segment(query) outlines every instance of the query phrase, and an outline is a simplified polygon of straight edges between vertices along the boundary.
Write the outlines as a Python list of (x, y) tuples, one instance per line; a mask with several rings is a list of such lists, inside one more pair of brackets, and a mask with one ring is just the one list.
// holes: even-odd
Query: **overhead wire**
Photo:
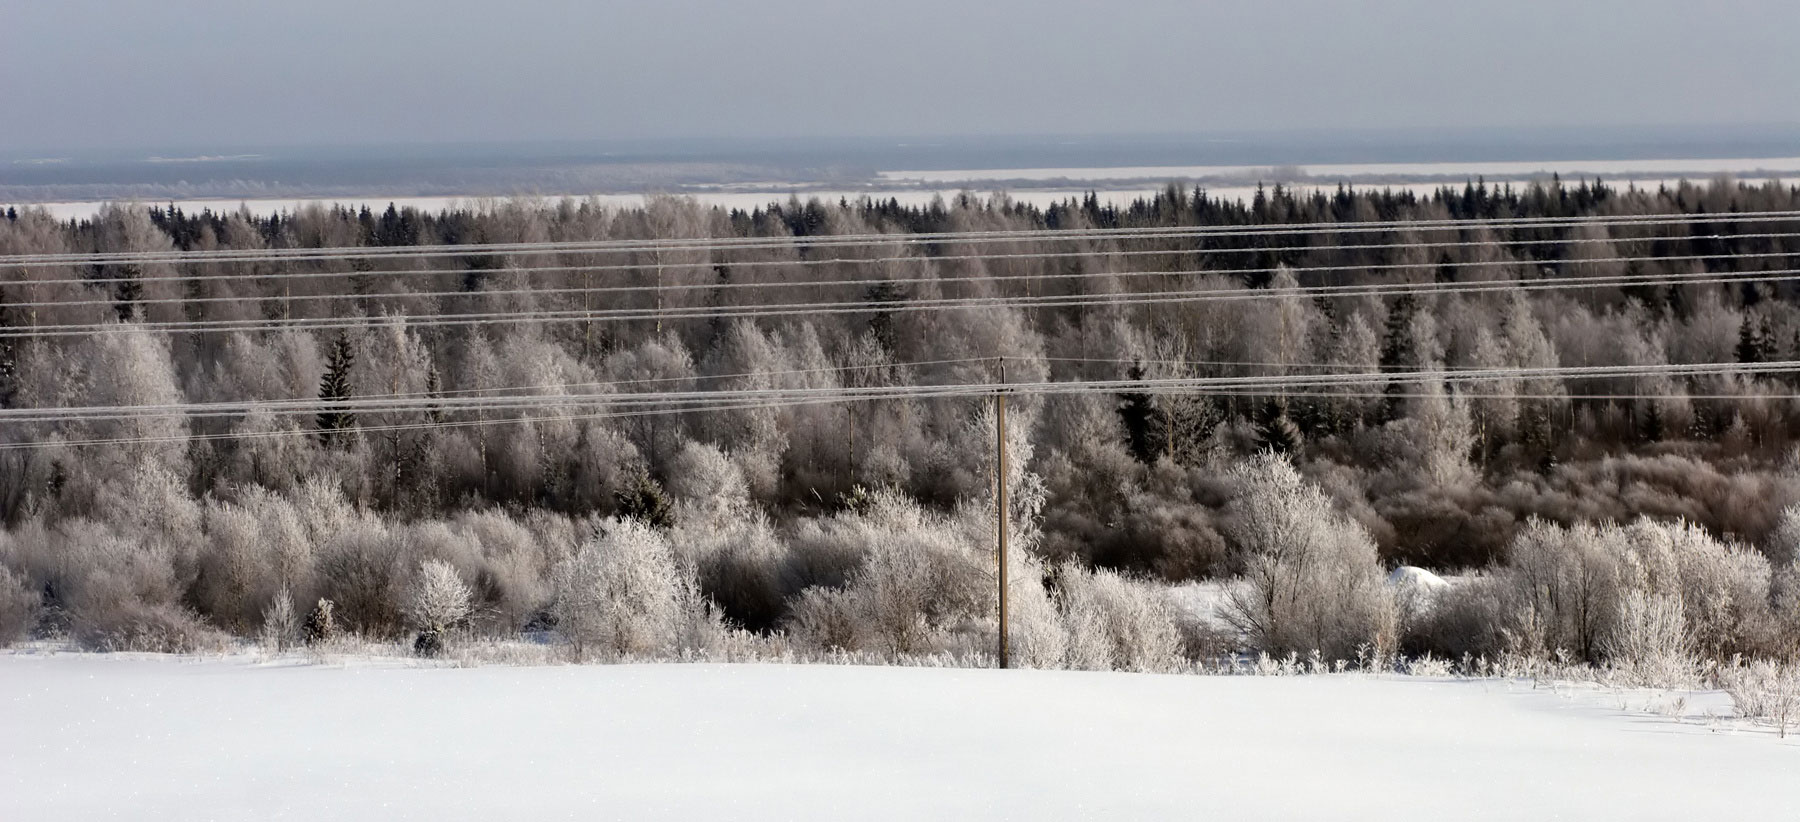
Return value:
[[(1771, 282), (1795, 279), (1800, 269), (1776, 269), (1711, 274), (1703, 276), (1665, 274), (1611, 275), (1530, 280), (1463, 281), (1270, 288), (1218, 288), (1100, 294), (853, 300), (666, 308), (538, 310), (409, 315), (404, 318), (410, 328), (533, 323), (577, 323), (725, 319), (827, 314), (894, 313), (940, 310), (1015, 308), (1052, 308), (1250, 301), (1309, 297), (1389, 296), (1484, 292), (1577, 290), (1638, 286)], [(176, 333), (218, 333), (299, 330), (338, 330), (362, 327), (373, 321), (367, 317), (307, 317), (282, 320), (195, 320), (125, 323), (115, 322), (35, 325), (0, 328), (0, 338), (28, 338), (153, 331)]]
[[(0, 422), (34, 423), (176, 417), (234, 416), (251, 413), (310, 415), (325, 411), (367, 414), (402, 413), (425, 410), (447, 414), (555, 408), (586, 404), (629, 409), (565, 417), (571, 419), (779, 407), (801, 404), (896, 398), (942, 398), (990, 394), (1001, 391), (1026, 395), (1113, 393), (1130, 390), (1229, 394), (1233, 392), (1287, 392), (1312, 388), (1337, 389), (1375, 383), (1403, 384), (1430, 381), (1454, 383), (1510, 379), (1594, 379), (1746, 373), (1789, 373), (1800, 369), (1800, 362), (1781, 362), (1750, 365), (1731, 363), (1561, 367), (1537, 369), (1462, 369), (1295, 375), (1255, 375), (1239, 377), (1180, 378), (883, 386), (859, 388), (739, 389), (686, 392), (638, 392), (486, 397), (466, 397), (444, 392), (386, 398), (359, 398), (353, 402), (309, 400), (161, 406), (106, 406), (0, 410)], [(936, 310), (1002, 306), (1056, 307), (1274, 298), (1479, 292), (1505, 289), (1538, 290), (1646, 285), (1768, 281), (1794, 278), (1798, 268), (1705, 275), (1622, 275), (1547, 279), (1346, 286), (1306, 286), (1270, 289), (1219, 289), (1069, 296), (950, 298), (905, 301), (778, 303), (756, 306), (724, 306), (697, 312), (691, 307), (669, 310), (626, 309), (572, 312), (498, 312), (407, 317), (407, 324), (424, 326), (543, 321), (654, 320), (883, 311)], [(1464, 230), (1483, 227), (1543, 228), (1582, 225), (1624, 225), (1701, 224), (1709, 221), (1743, 223), (1800, 219), (1800, 212), (1749, 212), (1730, 215), (1692, 215), (1614, 222), (1550, 218), (1510, 221), (1444, 221), (1442, 227), (1403, 220), (1386, 229), (1367, 222), (1314, 224), (1342, 234), (1357, 230)], [(367, 323), (369, 319), (324, 317), (279, 321), (199, 321), (129, 324), (63, 324), (0, 332), (0, 336), (52, 336), (120, 330), (221, 331), (346, 328)], [(1746, 252), (1733, 254), (1561, 261), (1570, 264), (1681, 259), (1701, 260), (1754, 259), (1792, 255), (1780, 252)], [(507, 419), (454, 420), (361, 427), (370, 431), (550, 420), (561, 417), (542, 416)], [(1082, 239), (1091, 233), (1051, 230), (1027, 232), (953, 233), (956, 242), (1060, 235), (1058, 239)], [(1265, 235), (1275, 231), (1231, 233), (1222, 230), (1203, 234), (1120, 232), (1096, 236), (1122, 239)], [(1692, 239), (1687, 237), (1607, 237), (1593, 240), (1621, 243)], [(676, 245), (635, 246), (607, 246), (606, 251), (693, 250)], [(898, 238), (922, 242), (927, 235), (881, 235), (870, 235), (870, 244), (891, 242)], [(49, 265), (38, 259), (20, 262), (31, 255), (0, 256), (0, 265)], [(1440, 263), (1395, 264), (1393, 270), (1459, 267)], [(179, 264), (207, 264), (236, 261), (219, 256), (173, 261)], [(881, 281), (841, 281), (837, 283), (796, 283), (792, 286), (875, 285)], [(233, 437), (239, 434), (171, 434), (170, 440), (190, 441), (200, 437)], [(1383, 266), (1322, 266), (1295, 270), (1375, 270)], [(83, 445), (150, 441), (143, 438), (62, 442)], [(867, 367), (905, 367), (905, 363), (794, 371), (790, 373), (809, 373)], [(1531, 265), (1532, 261), (1468, 261), (1468, 265)], [(0, 443), (0, 448), (51, 446), (56, 442)], [(655, 379), (577, 384), (587, 386), (644, 383)], [(1300, 364), (1234, 363), (1283, 368), (1310, 367)], [(1047, 280), (1055, 275), (1020, 275), (1004, 279)], [(285, 254), (270, 260), (326, 259)], [(401, 293), (362, 295), (371, 298), (420, 296)], [(1118, 276), (1132, 272), (1090, 272), (1082, 276)], [(88, 260), (114, 265), (117, 261), (92, 254)], [(510, 246), (486, 246), (483, 253), (514, 253), (499, 250)], [(1211, 253), (1210, 249), (1166, 251), (1160, 253)], [(978, 357), (934, 363), (978, 363)], [(536, 390), (529, 387), (472, 390), (477, 391)], [(1232, 270), (1212, 272), (1197, 270), (1182, 273), (1246, 273)], [(1746, 235), (1718, 235), (1717, 239), (1739, 239)], [(315, 431), (294, 430), (282, 434), (311, 434)], [(1587, 237), (1544, 241), (1566, 243)], [(1302, 226), (1288, 224), (1283, 230), (1298, 231)], [(1499, 398), (1506, 395), (1492, 392), (1480, 396)], [(1104, 256), (1107, 252), (1069, 252)], [(145, 257), (131, 261), (165, 262)], [(796, 238), (767, 238), (792, 243)], [(0, 285), (45, 284), (39, 281)], [(1341, 391), (1328, 396), (1355, 396)], [(741, 377), (769, 376), (752, 372)], [(244, 274), (247, 279), (270, 275)], [(1396, 396), (1390, 390), (1378, 396)], [(376, 256), (410, 256), (384, 253)]]
[[(154, 297), (5, 301), (0, 305), (16, 308), (140, 305), (203, 305), (219, 303), (289, 303), (507, 297), (740, 291), (750, 289), (771, 289), (890, 286), (928, 284), (954, 285), (985, 282), (1026, 282), (1120, 278), (1174, 277), (1210, 274), (1240, 276), (1288, 271), (1298, 276), (1326, 272), (1373, 272), (1462, 270), (1467, 268), (1580, 266), (1605, 263), (1662, 262), (1713, 262), (1800, 256), (1800, 248), (1793, 251), (1742, 252), (1674, 255), (1616, 256), (1592, 259), (1532, 260), (1450, 260), (1435, 262), (1317, 265), (1282, 265), (1246, 268), (1060, 272), (1021, 274), (984, 274), (978, 277), (889, 277), (825, 280), (734, 281), (703, 283), (671, 283), (544, 288), (515, 288), (412, 292), (408, 291), (351, 293)], [(86, 284), (99, 281), (66, 279), (0, 281), (0, 290), (12, 285), (33, 288), (56, 284)], [(185, 278), (129, 279), (113, 281), (152, 285), (180, 282)], [(542, 269), (505, 269), (492, 272), (502, 276), (533, 273)], [(1772, 238), (1800, 237), (1800, 232), (1752, 236)], [(452, 275), (468, 272), (419, 272)], [(258, 275), (243, 275), (244, 279), (257, 280)], [(971, 255), (965, 259), (983, 259), (982, 255)]]
[(343, 400), (232, 401), (228, 402), (0, 409), (0, 422), (21, 423), (90, 421), (185, 416), (233, 416), (255, 412), (275, 416), (327, 413), (400, 413), (414, 411), (449, 413), (584, 405), (632, 406), (683, 406), (683, 410), (705, 410), (706, 403), (803, 399), (985, 396), (1000, 393), (1025, 396), (1055, 394), (1146, 392), (1183, 390), (1208, 391), (1251, 388), (1282, 390), (1375, 384), (1466, 383), (1504, 380), (1589, 379), (1740, 374), (1780, 374), (1800, 372), (1800, 360), (1757, 363), (1659, 363), (1655, 364), (1384, 370), (1343, 373), (1137, 378), (1102, 380), (1052, 380), (855, 387), (751, 388), (690, 391), (447, 398), (370, 396)]

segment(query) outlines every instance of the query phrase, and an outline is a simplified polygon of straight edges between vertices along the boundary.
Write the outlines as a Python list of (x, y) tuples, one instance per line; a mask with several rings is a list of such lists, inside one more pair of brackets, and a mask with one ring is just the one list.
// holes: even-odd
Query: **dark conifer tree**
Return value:
[(1298, 454), (1303, 444), (1302, 435), (1298, 428), (1288, 416), (1285, 399), (1271, 397), (1259, 409), (1256, 420), (1256, 437), (1259, 448), (1268, 449), (1281, 454)]
[[(1159, 429), (1163, 424), (1153, 396), (1140, 390), (1120, 394), (1119, 414), (1126, 430), (1129, 449), (1135, 458), (1146, 464), (1154, 463), (1158, 456), (1160, 442)], [(1127, 379), (1134, 381), (1142, 380), (1146, 374), (1140, 364), (1133, 364), (1128, 371)]]
[(618, 516), (629, 519), (636, 519), (653, 528), (668, 529), (674, 526), (673, 507), (661, 485), (646, 473), (640, 473), (630, 487), (620, 490), (615, 495)]
[(1665, 434), (1665, 426), (1660, 404), (1654, 401), (1645, 403), (1646, 408), (1642, 416), (1641, 435), (1643, 441), (1652, 443), (1661, 441)]
[(1748, 364), (1753, 364), (1763, 362), (1763, 352), (1764, 348), (1756, 326), (1749, 315), (1745, 315), (1740, 324), (1736, 353), (1737, 362)]
[(333, 344), (328, 358), (326, 371), (321, 380), (319, 395), (324, 407), (316, 418), (321, 443), (328, 448), (338, 444), (343, 440), (342, 434), (354, 425), (354, 414), (333, 405), (351, 399), (350, 373), (354, 360), (354, 351), (346, 332), (340, 332)]
[[(1418, 302), (1409, 294), (1405, 294), (1396, 300), (1388, 315), (1380, 362), (1380, 370), (1385, 373), (1411, 370), (1418, 366), (1411, 326)], [(1385, 423), (1398, 419), (1402, 413), (1403, 399), (1397, 395), (1405, 392), (1405, 387), (1391, 383), (1384, 391), (1389, 395), (1384, 400), (1381, 410), (1380, 422)]]
[(130, 322), (138, 319), (139, 309), (138, 301), (142, 298), (141, 270), (135, 265), (123, 265), (106, 275), (117, 279), (114, 290), (115, 310), (119, 319), (124, 322)]

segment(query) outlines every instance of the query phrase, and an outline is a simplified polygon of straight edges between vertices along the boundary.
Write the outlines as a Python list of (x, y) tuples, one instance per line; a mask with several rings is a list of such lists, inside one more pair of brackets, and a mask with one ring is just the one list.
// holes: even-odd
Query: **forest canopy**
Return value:
[[(75, 631), (179, 633), (196, 625), (252, 634), (276, 605), (333, 601), (332, 621), (373, 634), (473, 618), (507, 630), (560, 618), (555, 605), (603, 583), (619, 555), (659, 592), (637, 604), (667, 636), (701, 636), (714, 624), (896, 651), (943, 648), (967, 616), (987, 613), (992, 593), (958, 585), (991, 559), (996, 425), (988, 395), (918, 393), (916, 386), (1014, 385), (1003, 470), (1026, 561), (1056, 589), (1041, 611), (1130, 599), (1112, 586), (1241, 576), (1260, 567), (1244, 491), (1276, 481), (1243, 467), (1274, 455), (1312, 490), (1341, 534), (1320, 551), (1370, 562), (1451, 570), (1495, 567), (1519, 540), (1548, 528), (1679, 520), (1781, 566), (1793, 559), (1782, 511), (1800, 499), (1794, 360), (1800, 360), (1798, 189), (1719, 182), (1646, 191), (1593, 184), (1296, 195), (1278, 187), (1236, 203), (1177, 188), (1121, 208), (1088, 197), (1040, 210), (996, 195), (907, 208), (891, 201), (796, 201), (744, 213), (659, 197), (639, 209), (503, 201), (437, 213), (311, 207), (274, 216), (111, 205), (92, 220), (61, 222), (28, 207), (0, 218), (0, 396), (0, 559), (12, 584)], [(1156, 668), (1179, 640), (1147, 628), (1142, 643), (1080, 646), (1093, 665)], [(883, 576), (921, 567), (939, 576), (904, 619)], [(593, 623), (589, 642), (643, 645), (645, 626)], [(1062, 659), (1079, 633), (1065, 625), (1039, 651)], [(773, 400), (704, 405), (686, 398), (721, 391)], [(1244, 615), (1272, 646), (1301, 647), (1285, 633)], [(457, 612), (457, 583), (477, 605), (452, 620), (408, 616)], [(1102, 387), (1066, 392), (1025, 388), (1072, 381)]]

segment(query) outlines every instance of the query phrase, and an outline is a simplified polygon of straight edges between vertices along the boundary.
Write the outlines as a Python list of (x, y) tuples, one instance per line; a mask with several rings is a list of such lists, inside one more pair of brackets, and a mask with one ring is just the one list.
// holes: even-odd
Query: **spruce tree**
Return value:
[[(1162, 431), (1163, 423), (1153, 395), (1140, 391), (1120, 393), (1118, 412), (1127, 432), (1128, 446), (1133, 456), (1141, 462), (1151, 464), (1156, 461), (1163, 438)], [(1128, 371), (1128, 379), (1132, 381), (1143, 380), (1145, 373), (1141, 365), (1134, 363)]]
[(135, 265), (125, 265), (117, 268), (112, 276), (116, 278), (114, 309), (120, 321), (131, 322), (139, 319), (139, 302), (142, 298), (143, 289), (140, 268)]
[(653, 528), (666, 530), (674, 526), (673, 507), (661, 485), (646, 473), (640, 473), (631, 487), (618, 491), (615, 495), (618, 516), (625, 519), (635, 519)]
[[(1419, 365), (1411, 329), (1413, 318), (1417, 310), (1417, 302), (1409, 293), (1396, 300), (1387, 318), (1386, 329), (1379, 365), (1383, 374), (1411, 370)], [(1400, 417), (1403, 398), (1397, 396), (1406, 389), (1398, 384), (1389, 384), (1384, 393), (1389, 394), (1384, 399), (1381, 410), (1381, 423), (1392, 422)]]
[(1297, 427), (1288, 416), (1285, 402), (1277, 398), (1270, 398), (1259, 410), (1256, 420), (1256, 437), (1259, 448), (1270, 450), (1278, 454), (1295, 454), (1299, 452), (1303, 443), (1301, 434)]
[(319, 395), (324, 407), (318, 415), (317, 422), (321, 443), (328, 448), (341, 442), (341, 434), (354, 425), (354, 416), (350, 412), (334, 406), (351, 398), (350, 371), (354, 361), (354, 352), (346, 332), (340, 332), (334, 341), (328, 359), (326, 372), (321, 380)]
[(1763, 362), (1763, 345), (1757, 330), (1750, 316), (1746, 315), (1741, 321), (1736, 349), (1736, 358), (1739, 363), (1750, 364)]
[(1665, 425), (1659, 401), (1652, 400), (1645, 403), (1645, 410), (1642, 417), (1641, 436), (1644, 442), (1660, 442), (1665, 435)]

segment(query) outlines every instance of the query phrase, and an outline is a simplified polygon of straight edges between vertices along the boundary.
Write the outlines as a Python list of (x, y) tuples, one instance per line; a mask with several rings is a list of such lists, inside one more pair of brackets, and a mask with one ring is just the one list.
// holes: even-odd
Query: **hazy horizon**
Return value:
[[(0, 109), (10, 113), (0, 149), (66, 150), (229, 145), (342, 146), (632, 140), (893, 139), (897, 136), (1142, 135), (1248, 131), (1617, 127), (1737, 127), (1792, 119), (1770, 108), (1800, 71), (1800, 51), (1790, 47), (1800, 8), (1767, 0), (1696, 4), (1666, 0), (1565, 4), (1534, 0), (1485, 9), (1410, 0), (1348, 6), (1316, 0), (1275, 4), (1141, 2), (1124, 9), (1069, 0), (962, 3), (922, 0), (900, 12), (805, 0), (722, 6), (693, 0), (649, 5), (545, 0), (509, 4), (504, 14), (473, 0), (368, 4), (329, 0), (287, 7), (221, 5), (194, 0), (148, 5), (88, 0), (43, 4), (1, 0)], [(63, 35), (80, 30), (80, 49)]]

